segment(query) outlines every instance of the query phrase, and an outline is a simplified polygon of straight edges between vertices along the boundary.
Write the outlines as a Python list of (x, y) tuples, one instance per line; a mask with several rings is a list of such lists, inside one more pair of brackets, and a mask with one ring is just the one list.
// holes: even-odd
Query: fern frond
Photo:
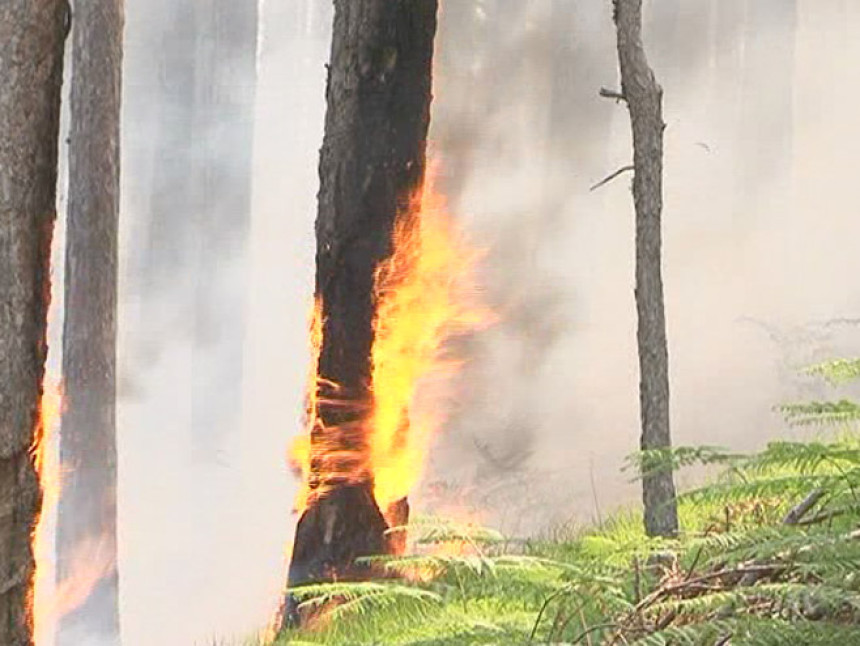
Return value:
[(860, 420), (860, 405), (852, 401), (843, 399), (835, 402), (809, 402), (786, 404), (780, 405), (778, 408), (788, 423), (798, 426), (819, 425), (835, 425), (851, 423)]
[(411, 602), (418, 606), (442, 603), (442, 598), (437, 594), (420, 588), (385, 582), (369, 582), (332, 583), (314, 584), (291, 588), (288, 592), (300, 601), (299, 610), (313, 610), (333, 603), (333, 609), (329, 611), (332, 616), (341, 616), (349, 614), (362, 614), (375, 610), (384, 609), (405, 602)]
[(730, 453), (725, 448), (709, 446), (681, 446), (677, 447), (643, 450), (627, 456), (623, 470), (627, 471), (631, 470), (636, 472), (637, 479), (662, 472), (675, 471), (685, 467), (696, 465), (703, 465), (726, 464), (732, 462), (742, 456)]
[(803, 372), (809, 375), (822, 377), (832, 385), (839, 385), (853, 381), (860, 378), (860, 359), (838, 359), (817, 364), (806, 368)]

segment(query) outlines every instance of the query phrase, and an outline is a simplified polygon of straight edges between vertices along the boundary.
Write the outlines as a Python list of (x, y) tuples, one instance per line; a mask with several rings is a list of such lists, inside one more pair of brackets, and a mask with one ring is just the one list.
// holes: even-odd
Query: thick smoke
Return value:
[[(230, 168), (247, 152), (216, 129), (187, 132), (182, 122), (189, 99), (179, 63), (186, 42), (203, 37), (188, 30), (192, 3), (181, 0), (128, 2), (124, 127), (120, 449), (120, 561), (122, 620), (125, 646), (209, 644), (213, 637), (242, 637), (265, 625), (283, 584), (285, 550), (295, 520), (289, 510), (295, 486), (284, 459), (288, 439), (299, 431), (308, 355), (306, 322), (312, 290), (317, 151), (321, 142), (331, 8), (326, 0), (267, 1), (260, 9), (252, 178), (237, 177), (236, 194), (252, 179), (251, 222), (240, 227), (196, 203), (199, 179), (185, 170), (200, 156), (209, 168)], [(485, 521), (517, 534), (539, 531), (554, 521), (593, 519), (638, 496), (619, 467), (638, 442), (638, 379), (633, 292), (633, 213), (627, 175), (592, 193), (589, 187), (630, 160), (629, 125), (624, 107), (596, 96), (600, 86), (617, 87), (611, 4), (602, 0), (449, 0), (442, 5), (431, 138), (453, 211), (488, 254), (482, 273), (485, 295), (500, 322), (481, 335), (456, 342), (471, 359), (450, 397), (451, 417), (435, 448), (417, 506), (443, 512), (475, 507)], [(675, 438), (679, 444), (706, 443), (748, 450), (774, 437), (797, 436), (771, 410), (778, 401), (829, 394), (794, 375), (808, 361), (856, 352), (860, 303), (850, 287), (860, 265), (852, 244), (860, 232), (851, 197), (851, 141), (860, 134), (851, 79), (860, 11), (850, 2), (800, 0), (796, 20), (782, 10), (789, 0), (652, 0), (647, 27), (653, 62), (666, 91), (667, 146), (665, 230), (665, 270)], [(213, 426), (213, 453), (201, 452), (200, 409)], [(193, 299), (203, 282), (210, 311), (201, 317)], [(213, 115), (220, 129), (230, 125), (231, 113)]]

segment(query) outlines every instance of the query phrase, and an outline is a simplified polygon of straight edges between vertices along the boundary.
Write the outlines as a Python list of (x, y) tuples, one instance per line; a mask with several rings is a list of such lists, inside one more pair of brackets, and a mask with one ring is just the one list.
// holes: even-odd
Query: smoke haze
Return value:
[[(224, 134), (248, 126), (229, 96), (204, 124), (188, 130), (189, 71), (218, 25), (196, 23), (187, 0), (127, 0), (120, 337), (119, 468), (121, 620), (125, 646), (185, 646), (254, 635), (275, 611), (295, 519), (289, 511), (297, 487), (284, 459), (289, 439), (300, 431), (307, 362), (307, 322), (313, 283), (315, 198), (332, 9), (326, 0), (260, 2), (257, 42), (243, 43), (255, 53), (256, 83), (221, 75), (221, 86), (255, 96), (252, 164), (243, 138)], [(513, 534), (529, 533), (572, 518), (586, 522), (638, 497), (620, 466), (638, 443), (638, 378), (633, 291), (633, 208), (627, 175), (593, 192), (588, 188), (631, 160), (626, 108), (597, 96), (600, 87), (618, 87), (610, 3), (599, 0), (450, 0), (441, 4), (431, 137), (452, 211), (488, 257), (482, 271), (484, 294), (500, 321), (484, 333), (456, 342), (470, 360), (448, 397), (450, 420), (435, 446), (418, 502), (419, 511), (478, 509), (483, 520)], [(859, 51), (860, 8), (845, 0), (799, 0), (795, 18), (785, 0), (651, 0), (647, 42), (666, 97), (666, 180), (664, 262), (675, 441), (751, 449), (775, 437), (798, 436), (771, 411), (778, 401), (829, 394), (794, 374), (804, 362), (860, 352), (854, 318), (860, 318), (860, 300), (850, 286), (860, 267), (854, 244), (860, 234), (852, 193), (852, 143), (860, 134), (852, 76)], [(199, 200), (200, 165), (219, 178), (219, 200), (241, 206), (250, 185), (248, 218), (240, 206), (216, 207)], [(239, 54), (220, 64), (233, 71)]]

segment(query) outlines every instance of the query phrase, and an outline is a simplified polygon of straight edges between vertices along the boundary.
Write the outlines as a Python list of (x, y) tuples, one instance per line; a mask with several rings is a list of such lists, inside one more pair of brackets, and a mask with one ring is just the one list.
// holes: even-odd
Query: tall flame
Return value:
[(56, 516), (62, 488), (63, 473), (59, 458), (58, 434), (64, 403), (62, 387), (57, 383), (45, 378), (39, 410), (39, 418), (31, 453), (42, 493), (42, 506), (32, 533), (32, 548), (36, 565), (30, 592), (30, 613), (33, 624), (33, 637), (35, 646), (50, 646), (54, 644), (58, 624), (61, 618), (83, 605), (99, 582), (114, 570), (116, 557), (112, 542), (103, 537), (84, 540), (74, 548), (70, 561), (70, 570), (61, 581), (57, 582), (56, 554)]
[(445, 197), (435, 189), (438, 166), (431, 164), (423, 190), (413, 198), (410, 212), (400, 217), (394, 231), (394, 253), (378, 267), (375, 279), (376, 312), (372, 356), (372, 392), (373, 408), (369, 430), (370, 464), (374, 479), (376, 501), (383, 512), (392, 504), (407, 496), (420, 479), (431, 438), (444, 420), (437, 410), (414, 410), (412, 403), (422, 379), (451, 377), (461, 362), (444, 356), (442, 351), (445, 340), (452, 334), (476, 328), (486, 322), (486, 314), (469, 301), (478, 253), (466, 244), (447, 211)]
[(323, 319), (322, 302), (319, 297), (315, 299), (310, 321), (310, 331), (311, 361), (307, 384), (306, 399), (306, 426), (304, 434), (296, 438), (290, 448), (289, 460), (295, 471), (300, 474), (302, 483), (294, 504), (296, 511), (300, 513), (310, 504), (311, 489), (310, 491), (312, 453), (311, 434), (315, 426), (319, 421), (318, 409), (319, 391), (318, 363), (322, 345), (323, 335)]
[(290, 461), (302, 476), (303, 485), (296, 501), (296, 509), (301, 512), (317, 497), (325, 494), (326, 474), (314, 474), (312, 467), (325, 469), (327, 464), (341, 465), (345, 462), (362, 471), (354, 476), (360, 480), (368, 472), (373, 479), (375, 500), (383, 513), (393, 504), (407, 496), (420, 479), (432, 436), (444, 420), (438, 410), (415, 410), (413, 401), (422, 380), (446, 378), (454, 374), (461, 362), (443, 355), (443, 346), (451, 335), (475, 329), (485, 324), (489, 316), (473, 302), (474, 272), (479, 253), (467, 245), (446, 208), (446, 202), (435, 186), (438, 167), (434, 164), (429, 167), (424, 187), (415, 193), (406, 212), (400, 214), (393, 233), (393, 254), (377, 267), (374, 279), (374, 338), (371, 356), (372, 369), (370, 389), (372, 408), (362, 423), (368, 453), (357, 460), (352, 456), (326, 455), (327, 446), (311, 441), (311, 433), (321, 423), (318, 413), (320, 381), (317, 369), (323, 338), (323, 305), (319, 298), (315, 301), (311, 326), (312, 371), (308, 384), (306, 432), (291, 446)]
[(50, 608), (54, 605), (55, 581), (54, 536), (54, 518), (59, 500), (61, 479), (56, 436), (62, 409), (62, 388), (55, 382), (45, 378), (39, 408), (39, 416), (33, 445), (31, 451), (42, 494), (42, 505), (32, 535), (32, 548), (36, 565), (30, 596), (30, 612), (33, 619), (34, 643), (38, 646), (45, 646), (52, 643), (57, 616)]

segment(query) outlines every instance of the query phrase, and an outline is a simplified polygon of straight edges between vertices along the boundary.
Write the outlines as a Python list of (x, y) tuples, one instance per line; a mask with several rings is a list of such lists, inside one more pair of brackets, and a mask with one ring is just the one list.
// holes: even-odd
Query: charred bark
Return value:
[(84, 603), (60, 619), (56, 644), (73, 646), (94, 638), (100, 644), (119, 644), (116, 501), (117, 465), (115, 414), (116, 370), (118, 218), (120, 203), (120, 119), (123, 13), (123, 0), (99, 0), (76, 3), (72, 56), (73, 60), (70, 101), (69, 196), (66, 242), (65, 313), (63, 337), (64, 412), (60, 445), (61, 464), (65, 475), (59, 505), (57, 533), (58, 583), (74, 578), (76, 566), (98, 567), (100, 578)]
[[(662, 91), (648, 62), (642, 40), (642, 0), (614, 0), (622, 91), (630, 114), (634, 152), (634, 169), (633, 192), (636, 216), (636, 299), (638, 319), (637, 335), (640, 372), (641, 447), (644, 452), (671, 448), (668, 364), (668, 357), (661, 261), (661, 236), (663, 153)], [(651, 536), (673, 536), (678, 532), (677, 502), (673, 474), (664, 468), (651, 469), (647, 459), (643, 484), (643, 497), (646, 532)]]
[(69, 17), (67, 4), (62, 0), (6, 0), (0, 4), (0, 358), (0, 545), (0, 644), (7, 646), (28, 646), (32, 644), (32, 618), (27, 600), (35, 568), (30, 537), (42, 503), (39, 484), (30, 453), (36, 431), (47, 347), (46, 332), (50, 294), (49, 273), (50, 250), (55, 214), (58, 142), (64, 41)]
[(325, 135), (320, 162), (319, 210), (316, 224), (317, 246), (316, 294), (323, 304), (323, 340), (318, 365), (321, 387), (318, 423), (311, 435), (312, 446), (324, 448), (328, 455), (344, 456), (341, 464), (334, 469), (318, 460), (312, 463), (312, 487), (324, 487), (330, 492), (315, 501), (299, 520), (289, 577), (290, 586), (355, 574), (354, 558), (387, 552), (386, 523), (374, 500), (372, 474), (362, 470), (366, 454), (365, 422), (370, 411), (371, 346), (373, 341), (374, 275), (377, 265), (392, 253), (392, 231), (398, 215), (407, 211), (412, 197), (423, 181), (431, 96), (431, 65), (436, 24), (437, 0), (394, 2), (387, 0), (336, 0), (332, 52), (328, 78)]

